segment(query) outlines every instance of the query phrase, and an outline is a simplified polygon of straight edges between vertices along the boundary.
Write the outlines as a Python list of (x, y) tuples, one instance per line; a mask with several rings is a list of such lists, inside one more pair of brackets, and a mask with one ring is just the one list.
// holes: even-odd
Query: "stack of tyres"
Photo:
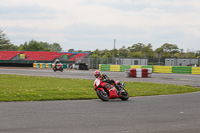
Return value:
[(142, 68), (148, 69), (148, 77), (151, 77), (153, 70), (153, 66), (142, 66)]
[(151, 77), (152, 73), (152, 68), (148, 68), (148, 77)]
[(151, 77), (152, 71), (152, 69), (150, 68), (146, 68), (138, 69), (140, 68), (136, 68), (132, 69), (126, 69), (125, 74), (126, 72), (126, 77), (136, 77), (140, 78), (145, 77), (143, 78)]
[(67, 68), (67, 65), (65, 64), (63, 64), (63, 68)]
[(148, 77), (148, 69), (144, 69), (143, 67), (142, 72), (142, 77)]
[(48, 63), (48, 67), (51, 68), (52, 68), (52, 63)]
[(46, 64), (44, 62), (42, 65), (42, 68), (46, 68)]
[(141, 79), (142, 75), (142, 69), (136, 69), (136, 77), (140, 77)]
[(33, 67), (36, 68), (36, 63), (33, 63)]
[(39, 66), (39, 68), (43, 68), (43, 63), (40, 63)]
[(40, 66), (40, 64), (38, 63), (36, 63), (36, 68), (39, 68)]
[(130, 70), (132, 69), (126, 69), (125, 71), (125, 75), (126, 77), (130, 77)]
[(56, 67), (55, 66), (55, 64), (52, 64), (52, 68)]
[(136, 69), (130, 69), (130, 77), (136, 77)]
[(49, 69), (49, 64), (48, 63), (45, 64), (47, 69), (48, 67)]

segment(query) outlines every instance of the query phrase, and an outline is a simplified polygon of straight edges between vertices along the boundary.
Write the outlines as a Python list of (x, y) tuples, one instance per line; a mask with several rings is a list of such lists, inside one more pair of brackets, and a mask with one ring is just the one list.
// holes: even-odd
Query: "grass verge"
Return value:
[[(32, 76), (12, 75), (0, 74), (0, 101), (30, 101), (53, 100), (61, 100), (90, 99), (94, 99), (98, 98), (93, 88), (93, 84), (94, 80), (74, 79), (64, 78), (44, 77)], [(128, 92), (130, 97), (131, 96), (141, 96), (160, 95), (164, 95), (184, 93), (188, 93), (193, 92), (200, 91), (200, 88), (197, 88), (189, 86), (184, 86), (168, 84), (145, 83), (139, 82), (126, 82), (126, 89)]]

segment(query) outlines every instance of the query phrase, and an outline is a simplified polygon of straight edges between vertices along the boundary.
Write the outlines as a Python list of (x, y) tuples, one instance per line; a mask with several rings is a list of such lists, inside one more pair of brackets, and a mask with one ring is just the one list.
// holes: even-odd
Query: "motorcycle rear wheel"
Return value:
[(124, 91), (122, 95), (121, 100), (125, 101), (129, 99), (129, 97), (128, 93), (124, 88)]
[(103, 91), (103, 93), (101, 90), (97, 89), (96, 93), (97, 91), (97, 96), (103, 101), (108, 101), (109, 100), (109, 96), (107, 91)]

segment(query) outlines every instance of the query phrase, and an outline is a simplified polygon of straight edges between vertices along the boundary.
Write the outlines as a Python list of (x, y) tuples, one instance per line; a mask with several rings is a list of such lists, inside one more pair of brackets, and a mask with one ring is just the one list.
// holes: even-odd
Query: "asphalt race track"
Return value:
[[(163, 83), (173, 84), (182, 85), (189, 85), (197, 87), (200, 87), (200, 75), (182, 74), (166, 74), (156, 73), (152, 73), (152, 78), (126, 78), (125, 76), (125, 72), (103, 72), (101, 73), (106, 73), (109, 77), (115, 80), (121, 81), (125, 81), (144, 82)], [(31, 68), (27, 69), (13, 68), (1, 68), (0, 66), (0, 74), (16, 74), (23, 75), (42, 76), (54, 77), (69, 78), (74, 78), (89, 79), (93, 80), (95, 79), (94, 74), (93, 74), (95, 70), (88, 70), (90, 71), (84, 70), (72, 70), (70, 69), (66, 70), (66, 69), (62, 72), (59, 71), (55, 72), (54, 73), (52, 69), (44, 69), (46, 68), (40, 69), (35, 69)]]
[[(200, 92), (195, 93), (172, 95), (157, 96), (137, 97), (132, 97), (127, 101), (115, 100), (111, 100), (108, 102), (103, 102), (98, 99), (92, 100), (52, 101), (20, 102), (0, 102), (0, 133), (200, 133)], [(124, 72), (104, 72), (114, 79), (122, 81), (154, 82), (157, 83), (167, 83), (183, 85), (200, 86), (200, 75), (174, 74), (152, 74), (152, 78), (126, 78)], [(40, 76), (47, 76), (67, 78), (73, 78), (94, 79), (93, 71), (64, 70), (64, 72), (54, 72), (49, 69), (10, 69), (0, 68), (0, 74), (18, 74)]]

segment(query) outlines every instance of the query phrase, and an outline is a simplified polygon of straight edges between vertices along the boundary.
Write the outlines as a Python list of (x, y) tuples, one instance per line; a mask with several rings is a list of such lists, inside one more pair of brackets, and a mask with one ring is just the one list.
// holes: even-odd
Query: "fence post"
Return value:
[(132, 64), (132, 57), (131, 59), (131, 66)]
[(92, 59), (92, 70), (93, 68), (93, 57)]
[(96, 69), (98, 69), (98, 57), (96, 57)]

